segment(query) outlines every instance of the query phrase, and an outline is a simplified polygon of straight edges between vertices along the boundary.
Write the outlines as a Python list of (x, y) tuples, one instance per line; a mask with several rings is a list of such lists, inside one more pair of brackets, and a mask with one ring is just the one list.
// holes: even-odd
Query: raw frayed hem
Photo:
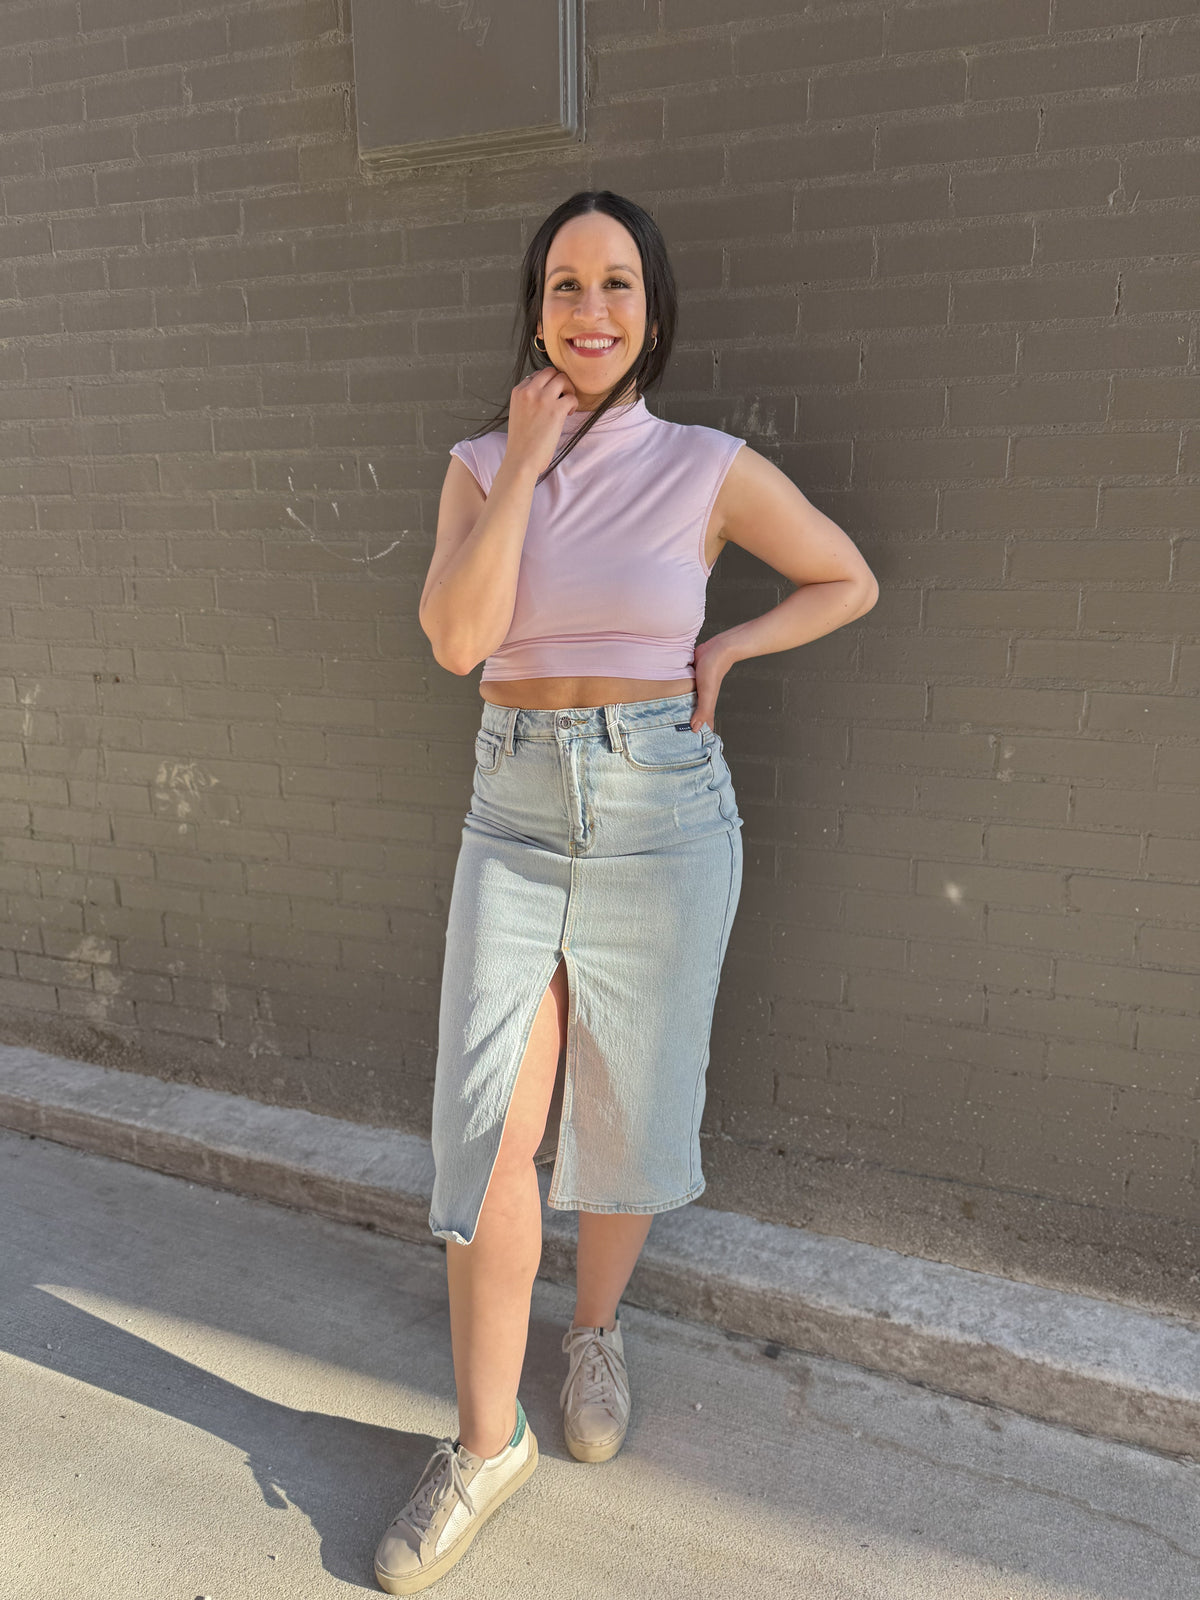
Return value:
[(649, 1205), (597, 1203), (574, 1198), (570, 1199), (560, 1198), (546, 1202), (552, 1209), (566, 1211), (582, 1211), (595, 1214), (656, 1214), (679, 1208), (690, 1203), (706, 1190), (706, 1181), (702, 1179), (695, 1187), (682, 1197)]
[[(580, 1211), (596, 1214), (615, 1215), (619, 1214), (642, 1215), (653, 1215), (683, 1207), (698, 1198), (706, 1189), (706, 1180), (702, 1180), (686, 1194), (671, 1200), (648, 1205), (600, 1203), (575, 1199), (546, 1200), (547, 1206), (557, 1211)], [(451, 1227), (437, 1228), (432, 1217), (427, 1220), (431, 1235), (446, 1242), (454, 1242), (468, 1247), (474, 1241), (467, 1241), (460, 1231)]]

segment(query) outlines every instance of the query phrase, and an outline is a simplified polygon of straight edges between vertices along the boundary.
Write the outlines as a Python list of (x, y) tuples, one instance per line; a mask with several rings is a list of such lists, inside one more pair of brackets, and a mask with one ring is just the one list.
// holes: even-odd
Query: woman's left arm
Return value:
[(847, 533), (815, 507), (779, 468), (746, 445), (738, 451), (726, 475), (716, 504), (724, 538), (746, 549), (798, 586), (795, 591), (768, 612), (716, 635), (696, 647), (695, 667), (698, 701), (691, 723), (697, 730), (705, 721), (711, 726), (721, 682), (735, 661), (797, 647), (827, 634), (867, 613), (878, 599), (878, 583)]

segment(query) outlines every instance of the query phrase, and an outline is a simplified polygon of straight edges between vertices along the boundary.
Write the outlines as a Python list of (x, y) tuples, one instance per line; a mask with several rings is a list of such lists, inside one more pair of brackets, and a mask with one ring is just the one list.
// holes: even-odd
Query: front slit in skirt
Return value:
[(485, 701), (476, 738), (473, 790), (452, 885), (441, 990), (432, 1131), (435, 1177), (428, 1225), (438, 1238), (471, 1244), (501, 1143), (505, 1120), (537, 1012), (560, 958), (566, 962), (570, 998), (561, 1117), (548, 1202), (555, 1209), (613, 1213), (655, 1213), (685, 1205), (704, 1191), (699, 1138), (714, 1003), (742, 882), (741, 818), (719, 735), (689, 727), (698, 697), (694, 693), (590, 708), (549, 710), (500, 707)]

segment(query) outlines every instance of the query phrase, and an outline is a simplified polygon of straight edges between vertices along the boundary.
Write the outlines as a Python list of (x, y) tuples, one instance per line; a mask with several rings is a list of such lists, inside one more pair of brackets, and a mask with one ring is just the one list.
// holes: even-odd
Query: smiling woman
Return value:
[[(376, 1574), (384, 1589), (410, 1594), (433, 1583), (459, 1559), (485, 1519), (534, 1472), (538, 1451), (518, 1397), (533, 1284), (541, 1254), (541, 1205), (535, 1165), (564, 1067), (548, 1204), (579, 1212), (575, 1316), (562, 1341), (569, 1367), (560, 1392), (564, 1441), (578, 1461), (606, 1461), (622, 1447), (631, 1411), (619, 1305), (655, 1214), (688, 1204), (705, 1190), (699, 1138), (713, 1009), (742, 883), (742, 823), (722, 740), (711, 727), (720, 683), (734, 660), (802, 643), (861, 615), (874, 601), (874, 582), (850, 540), (744, 440), (715, 428), (669, 422), (650, 413), (643, 394), (663, 375), (676, 328), (676, 290), (661, 232), (643, 208), (606, 190), (573, 195), (539, 226), (520, 271), (524, 324), (508, 407), (477, 434), (453, 445), (419, 617), (439, 663), (460, 676), (484, 661), (472, 790), (451, 892), (442, 976), (432, 1134), (435, 1171), (429, 1226), (445, 1242), (460, 1436), (444, 1440), (378, 1548)], [(801, 587), (771, 613), (697, 645), (711, 569), (727, 540), (749, 547)]]

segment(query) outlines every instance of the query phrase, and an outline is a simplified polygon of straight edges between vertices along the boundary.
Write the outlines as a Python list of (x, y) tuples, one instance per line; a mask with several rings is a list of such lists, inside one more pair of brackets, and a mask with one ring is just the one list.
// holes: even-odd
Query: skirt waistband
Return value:
[(698, 701), (698, 694), (695, 690), (671, 696), (626, 703), (614, 703), (596, 707), (543, 709), (500, 706), (483, 701), (481, 729), (499, 736), (511, 754), (516, 739), (556, 741), (607, 734), (615, 750), (621, 747), (620, 736), (622, 731), (690, 722)]

